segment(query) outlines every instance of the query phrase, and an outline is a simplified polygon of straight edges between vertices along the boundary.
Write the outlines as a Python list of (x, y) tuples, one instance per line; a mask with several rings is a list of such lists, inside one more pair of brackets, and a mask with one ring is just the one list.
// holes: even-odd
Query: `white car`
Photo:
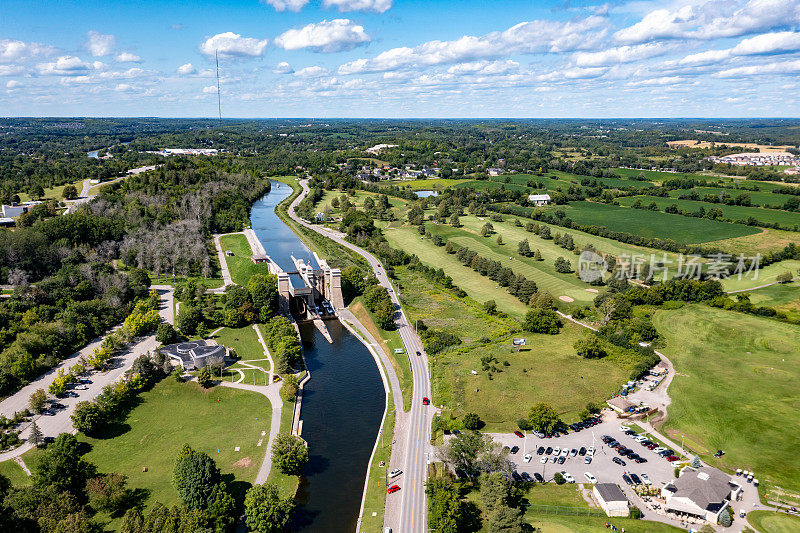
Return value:
[(619, 431), (624, 432), (628, 431), (631, 428), (627, 427), (629, 426), (621, 425), (619, 429)]
[(88, 390), (88, 386), (82, 384), (74, 386), (74, 389), (79, 390)]
[(589, 472), (585, 472), (584, 476), (585, 476), (588, 481), (593, 484), (595, 484), (597, 483), (597, 479)]
[(559, 446), (557, 446), (553, 449), (552, 453), (554, 456), (558, 456), (559, 455), (561, 450)]
[(594, 446), (590, 446), (587, 450), (587, 451), (586, 455), (592, 458), (595, 453), (595, 448)]
[(651, 485), (652, 483), (647, 474), (642, 473), (639, 477), (641, 478), (645, 485)]
[(588, 455), (584, 458), (585, 465), (586, 464), (591, 464), (592, 460), (592, 457)]
[(563, 471), (561, 473), (565, 480), (569, 483), (575, 483), (575, 479), (568, 473)]
[(529, 463), (532, 459), (532, 455), (530, 454), (526, 454), (525, 456), (524, 454), (524, 459), (523, 459), (525, 463)]
[(562, 449), (560, 455), (564, 457), (566, 457), (569, 455), (569, 451), (567, 448), (563, 448), (565, 449)]
[(544, 464), (548, 462), (548, 457), (546, 456), (542, 456), (539, 463)]
[(398, 469), (393, 469), (388, 473), (389, 478), (393, 478), (399, 476), (401, 473), (402, 475), (402, 470)]
[(660, 446), (655, 448), (652, 451), (656, 453), (659, 453), (665, 450), (666, 448)]
[(552, 463), (556, 463), (558, 459), (557, 456), (553, 455), (552, 458)]

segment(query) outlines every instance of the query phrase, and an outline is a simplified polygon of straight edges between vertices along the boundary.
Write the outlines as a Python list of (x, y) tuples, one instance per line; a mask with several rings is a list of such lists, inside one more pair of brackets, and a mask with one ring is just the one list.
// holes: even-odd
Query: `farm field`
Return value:
[[(777, 206), (782, 207), (788, 199), (792, 198), (792, 196), (783, 194), (777, 194), (766, 191), (748, 191), (743, 189), (710, 187), (696, 187), (692, 189), (677, 189), (669, 191), (670, 198), (677, 198), (681, 195), (686, 194), (693, 190), (699, 194), (701, 198), (706, 195), (721, 196), (723, 193), (732, 198), (736, 198), (745, 194), (749, 196), (754, 206)], [(712, 204), (715, 205), (723, 205), (721, 204)]]
[[(800, 464), (796, 459), (796, 435), (800, 417), (797, 410), (800, 379), (800, 327), (750, 315), (693, 304), (674, 310), (657, 310), (653, 317), (654, 324), (666, 343), (663, 351), (675, 365), (676, 375), (669, 390), (672, 401), (664, 428), (674, 439), (685, 435), (687, 445), (710, 464), (734, 469), (741, 468), (754, 471), (762, 483), (762, 493), (770, 485), (777, 485), (795, 493), (800, 491)], [(726, 452), (720, 461), (710, 456), (716, 449), (722, 449)]]
[(762, 152), (781, 152), (794, 147), (789, 145), (768, 145), (744, 142), (726, 142), (722, 140), (714, 142), (708, 141), (702, 141), (691, 139), (686, 140), (666, 141), (670, 147), (680, 147), (687, 146), (695, 148), (708, 148), (716, 146), (725, 146), (742, 148), (746, 150), (757, 149)]
[(632, 187), (641, 188), (650, 187), (654, 185), (652, 182), (620, 178), (610, 178), (600, 177), (596, 178), (591, 176), (584, 176), (558, 171), (550, 171), (550, 174), (557, 177), (561, 180), (567, 181), (571, 181), (579, 185), (583, 179), (594, 180), (608, 188), (619, 187)]
[(150, 507), (157, 501), (167, 505), (179, 504), (179, 496), (171, 484), (172, 471), (175, 458), (183, 445), (188, 442), (195, 450), (206, 452), (215, 460), (223, 475), (232, 481), (231, 486), (237, 498), (241, 498), (254, 479), (267, 449), (257, 446), (262, 431), (269, 431), (271, 406), (264, 396), (252, 392), (220, 387), (204, 390), (195, 383), (179, 383), (171, 378), (167, 378), (140, 396), (140, 402), (121, 423), (111, 429), (106, 438), (90, 438), (80, 434), (79, 439), (88, 443), (91, 448), (84, 458), (97, 465), (100, 472), (118, 472), (127, 476), (129, 488), (149, 490), (145, 506)]
[(567, 217), (583, 225), (604, 226), (612, 231), (629, 232), (649, 238), (673, 239), (677, 242), (695, 244), (704, 243), (758, 233), (760, 229), (742, 225), (703, 219), (697, 219), (658, 212), (637, 210), (591, 202), (571, 202), (565, 209)]
[(242, 234), (235, 234), (220, 237), (220, 243), (223, 250), (233, 252), (233, 256), (226, 256), (226, 260), (233, 282), (239, 285), (246, 286), (250, 277), (255, 274), (268, 274), (269, 270), (267, 264), (255, 264), (252, 260), (252, 251), (246, 237)]
[(800, 213), (757, 207), (734, 206), (690, 200), (682, 200), (675, 198), (666, 198), (651, 196), (634, 196), (617, 199), (624, 206), (629, 207), (639, 200), (643, 206), (647, 206), (654, 202), (661, 210), (675, 204), (681, 211), (696, 212), (702, 208), (706, 211), (713, 209), (721, 210), (725, 218), (732, 221), (746, 221), (751, 217), (758, 221), (772, 224), (777, 223), (784, 229), (800, 228)]
[(729, 253), (737, 255), (742, 253), (750, 257), (756, 253), (764, 254), (772, 251), (777, 251), (792, 243), (798, 244), (798, 234), (794, 232), (769, 228), (760, 228), (760, 232), (750, 235), (720, 240), (713, 243), (715, 247), (722, 249)]

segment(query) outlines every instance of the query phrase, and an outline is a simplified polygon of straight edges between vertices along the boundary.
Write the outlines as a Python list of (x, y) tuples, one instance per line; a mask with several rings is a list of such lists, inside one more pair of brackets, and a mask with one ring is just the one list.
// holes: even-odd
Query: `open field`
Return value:
[[(760, 268), (758, 272), (758, 277), (753, 280), (751, 276), (743, 277), (740, 281), (737, 277), (733, 277), (723, 280), (723, 286), (726, 291), (748, 289), (764, 285), (775, 282), (777, 277), (781, 274), (788, 271), (795, 276), (800, 275), (800, 261), (796, 260), (786, 260)], [(780, 292), (779, 287), (771, 288)], [(763, 289), (758, 289), (759, 292), (768, 288)], [(786, 287), (792, 286), (788, 284)]]
[(795, 533), (800, 531), (800, 518), (795, 516), (789, 516), (785, 514), (768, 511), (753, 511), (747, 514), (748, 522), (759, 531), (773, 533)]
[(558, 177), (560, 181), (565, 181), (580, 185), (582, 180), (594, 180), (601, 184), (606, 188), (623, 187), (634, 187), (639, 188), (650, 187), (654, 185), (652, 182), (620, 178), (607, 178), (601, 177), (597, 178), (590, 176), (583, 176), (560, 171), (550, 171), (549, 174)]
[(800, 282), (796, 281), (788, 284), (779, 284), (752, 291), (748, 293), (751, 302), (756, 305), (773, 307), (777, 310), (785, 313), (789, 319), (800, 322)]
[(605, 226), (608, 230), (632, 233), (650, 238), (672, 239), (681, 243), (704, 243), (758, 233), (760, 229), (742, 225), (703, 219), (697, 219), (664, 213), (630, 209), (593, 202), (570, 202), (569, 206), (558, 206), (565, 209), (567, 217), (583, 225)]
[(252, 251), (246, 237), (242, 234), (237, 234), (220, 237), (220, 243), (224, 251), (232, 251), (234, 255), (225, 257), (233, 282), (239, 285), (246, 286), (250, 277), (255, 274), (269, 274), (268, 265), (264, 263), (260, 264), (253, 263), (252, 259)]
[(429, 179), (403, 180), (394, 180), (380, 182), (383, 184), (393, 185), (402, 188), (407, 188), (413, 190), (436, 190), (440, 191), (446, 188), (470, 180), (462, 179), (438, 178), (431, 178)]
[(781, 152), (785, 151), (789, 148), (793, 148), (793, 146), (787, 145), (767, 145), (754, 143), (740, 142), (733, 142), (720, 140), (715, 142), (707, 141), (701, 141), (694, 139), (668, 141), (667, 144), (671, 147), (675, 147), (708, 148), (725, 145), (731, 147), (738, 147), (747, 150), (757, 149), (761, 152)]
[(759, 253), (764, 254), (768, 252), (782, 249), (791, 243), (798, 244), (798, 234), (795, 232), (766, 228), (753, 228), (761, 230), (758, 233), (715, 241), (713, 245), (735, 255), (742, 253), (749, 256)]
[[(692, 449), (703, 454), (703, 459), (713, 465), (752, 470), (761, 481), (776, 484), (795, 493), (800, 489), (800, 466), (796, 452), (796, 436), (800, 419), (797, 393), (800, 379), (800, 327), (750, 315), (695, 304), (685, 306), (678, 310), (659, 310), (654, 315), (653, 322), (666, 343), (663, 351), (675, 365), (676, 375), (670, 387), (671, 404), (665, 426), (667, 433), (678, 438), (684, 435), (695, 444)], [(710, 456), (718, 448), (727, 452), (720, 461)]]
[[(246, 326), (241, 328), (223, 328), (216, 334), (214, 338), (218, 343), (235, 350), (237, 357), (245, 361), (256, 359), (260, 360), (266, 358), (263, 347), (259, 341), (257, 335), (252, 326)], [(268, 370), (269, 366), (269, 361), (258, 361), (264, 363), (263, 367)], [(263, 366), (258, 364), (255, 366)]]
[(676, 205), (680, 211), (697, 212), (702, 208), (706, 211), (713, 209), (721, 210), (724, 218), (733, 221), (746, 221), (751, 217), (760, 222), (771, 223), (776, 223), (785, 229), (800, 228), (800, 213), (757, 207), (735, 206), (691, 200), (683, 200), (675, 198), (667, 198), (651, 196), (633, 196), (618, 199), (623, 206), (629, 207), (638, 201), (644, 206), (654, 203), (663, 211), (667, 206)]
[(0, 476), (4, 476), (10, 481), (12, 486), (25, 486), (30, 484), (30, 477), (25, 472), (20, 465), (13, 460), (8, 460), (0, 462)]
[[(686, 194), (693, 190), (697, 192), (701, 198), (707, 195), (717, 196), (718, 197), (724, 194), (732, 198), (736, 198), (743, 195), (749, 196), (752, 204), (755, 206), (775, 206), (782, 207), (786, 201), (792, 197), (791, 195), (777, 194), (767, 191), (749, 191), (741, 189), (731, 188), (709, 187), (696, 187), (692, 189), (677, 189), (669, 191), (670, 198), (677, 198), (681, 195)], [(721, 204), (712, 204), (716, 206)]]
[[(341, 217), (342, 212), (340, 208), (333, 208), (331, 204), (333, 198), (341, 198), (344, 194), (350, 202), (356, 205), (359, 209), (363, 209), (363, 205), (366, 198), (370, 197), (376, 202), (380, 194), (358, 190), (354, 196), (350, 196), (343, 192), (335, 190), (325, 190), (321, 201), (316, 204), (315, 211), (322, 212), (327, 208), (334, 217)], [(408, 202), (400, 198), (389, 196), (388, 201), (396, 218), (401, 218), (406, 209)]]
[[(44, 188), (44, 195), (41, 199), (54, 199), (59, 201), (63, 200), (63, 191), (66, 186), (70, 184), (70, 182), (66, 184), (57, 186), (50, 188)], [(71, 183), (77, 190), (78, 194), (80, 195), (83, 185), (83, 179), (81, 179)], [(18, 195), (22, 202), (32, 200), (28, 192), (19, 192)]]

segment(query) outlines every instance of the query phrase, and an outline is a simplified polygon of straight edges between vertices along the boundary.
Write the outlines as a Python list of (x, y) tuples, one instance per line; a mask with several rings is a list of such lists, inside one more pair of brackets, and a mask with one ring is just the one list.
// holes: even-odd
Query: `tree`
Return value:
[(459, 533), (462, 529), (463, 523), (465, 519), (464, 506), (459, 496), (457, 488), (450, 482), (443, 479), (435, 478), (428, 481), (426, 485), (426, 493), (429, 502), (428, 509), (428, 524), (430, 529), (438, 533)]
[(776, 281), (779, 283), (788, 283), (792, 281), (793, 277), (791, 272), (787, 271), (780, 274), (776, 277)]
[(551, 232), (550, 228), (547, 226), (540, 226), (539, 233), (538, 233), (540, 237), (546, 240), (552, 239)]
[(559, 485), (563, 485), (566, 481), (562, 474), (560, 472), (556, 472), (554, 475), (554, 482)]
[(77, 404), (71, 418), (75, 429), (87, 435), (92, 435), (108, 421), (109, 415), (105, 411), (101, 405), (96, 402), (82, 401)]
[(555, 335), (559, 333), (559, 328), (563, 325), (554, 310), (550, 309), (545, 309), (537, 307), (529, 310), (526, 314), (523, 324), (523, 328), (525, 331)]
[(228, 490), (227, 485), (223, 482), (219, 482), (214, 487), (208, 501), (207, 512), (213, 518), (215, 532), (221, 532), (230, 531), (236, 519), (236, 505), (235, 500)]
[(489, 533), (524, 533), (526, 523), (524, 520), (523, 513), (521, 509), (509, 507), (504, 505), (496, 506), (493, 511), (489, 513), (487, 528)]
[(281, 498), (277, 486), (271, 483), (270, 484), (256, 485), (250, 488), (245, 495), (245, 521), (249, 531), (256, 533), (282, 533), (294, 508), (294, 502), (293, 497)]
[(123, 506), (129, 498), (129, 492), (126, 486), (127, 478), (123, 474), (115, 473), (110, 473), (103, 476), (96, 477), (89, 480), (86, 485), (86, 492), (89, 498), (89, 501), (93, 508), (100, 511), (106, 511), (111, 513), (118, 512)]
[(554, 263), (554, 267), (557, 273), (568, 273), (572, 272), (572, 268), (570, 262), (562, 257), (558, 257)]
[(120, 533), (144, 533), (144, 518), (138, 507), (132, 507), (126, 511), (123, 517), (121, 526), (120, 527)]
[(204, 388), (210, 388), (214, 385), (213, 378), (210, 367), (209, 366), (205, 366), (200, 369), (197, 378), (198, 383)]
[(596, 359), (606, 357), (607, 353), (597, 335), (589, 333), (582, 339), (577, 340), (574, 344), (577, 354), (582, 357), (588, 359)]
[(191, 509), (202, 509), (206, 507), (210, 496), (215, 486), (220, 480), (220, 473), (213, 459), (204, 453), (194, 450), (186, 443), (178, 456), (173, 471), (172, 484), (180, 496), (184, 505)]
[(86, 482), (94, 473), (94, 466), (82, 459), (78, 441), (74, 435), (62, 433), (55, 440), (44, 452), (35, 466), (32, 480), (34, 487), (44, 487), (51, 486), (58, 491), (67, 491), (76, 495), (82, 493)]
[(691, 467), (695, 469), (698, 469), (702, 467), (702, 463), (699, 457), (695, 455), (691, 462)]
[(550, 404), (543, 402), (539, 402), (532, 407), (529, 413), (528, 419), (533, 430), (548, 434), (552, 434), (557, 427), (562, 423), (558, 414)]
[(454, 227), (460, 227), (460, 221), (459, 217), (457, 213), (453, 213), (449, 221), (449, 224)]
[(486, 449), (491, 438), (480, 433), (476, 432), (463, 432), (448, 441), (443, 450), (443, 456), (444, 460), (455, 468), (462, 471), (470, 478), (475, 477), (478, 473), (479, 456)]
[(33, 446), (39, 447), (42, 443), (42, 439), (43, 437), (41, 431), (35, 421), (33, 421), (31, 427), (31, 431), (29, 441), (35, 445)]
[(260, 312), (266, 308), (268, 313), (267, 320), (260, 319), (265, 322), (277, 312), (278, 303), (277, 282), (276, 275), (256, 274), (249, 279), (247, 287), (249, 292), (254, 306)]
[(294, 435), (284, 434), (278, 434), (272, 447), (272, 458), (273, 462), (282, 473), (290, 475), (300, 475), (308, 462), (309, 459), (308, 450), (303, 441), (298, 437)]
[(157, 341), (165, 345), (174, 343), (176, 339), (177, 334), (172, 324), (166, 323), (160, 323), (157, 329), (156, 336), (156, 341)]
[(493, 300), (489, 300), (484, 303), (483, 307), (485, 312), (491, 315), (495, 315), (497, 312), (497, 306), (495, 301)]
[(31, 394), (29, 398), (29, 403), (30, 409), (39, 414), (43, 413), (47, 399), (47, 394), (44, 389), (38, 389)]
[(528, 239), (524, 239), (518, 243), (518, 254), (524, 257), (530, 256), (531, 252), (530, 246), (527, 240)]
[(466, 429), (471, 430), (478, 430), (484, 425), (482, 421), (479, 416), (475, 413), (470, 412), (465, 414), (463, 418), (463, 424)]
[(520, 493), (507, 477), (499, 473), (493, 473), (481, 477), (480, 496), (485, 508), (490, 512), (499, 506), (509, 506), (515, 503)]
[(31, 197), (36, 199), (40, 199), (44, 197), (44, 190), (42, 186), (40, 185), (34, 185), (31, 189), (29, 193)]
[(188, 304), (181, 306), (179, 315), (176, 320), (176, 326), (184, 335), (191, 336), (196, 332), (197, 328), (203, 319), (201, 310)]
[(543, 258), (539, 249), (536, 249), (533, 258), (536, 261), (543, 261)]
[(280, 395), (283, 400), (289, 402), (293, 402), (296, 398), (299, 391), (299, 382), (298, 377), (292, 374), (288, 374), (284, 379), (280, 391)]
[(719, 516), (719, 524), (725, 527), (730, 527), (732, 523), (732, 519), (730, 514), (727, 508), (723, 509)]
[(498, 235), (496, 241), (497, 244), (499, 245), (503, 245), (503, 242), (502, 235)]
[(76, 187), (72, 184), (68, 184), (63, 188), (62, 195), (64, 199), (73, 200), (78, 197), (78, 192)]

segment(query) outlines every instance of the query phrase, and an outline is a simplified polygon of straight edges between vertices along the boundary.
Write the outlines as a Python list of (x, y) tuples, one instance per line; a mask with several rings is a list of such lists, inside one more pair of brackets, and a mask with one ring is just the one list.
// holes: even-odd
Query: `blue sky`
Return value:
[(800, 0), (708, 0), (583, 2), (576, 0), (556, 1), (332, 0), (140, 1), (132, 2), (5, 0), (0, 4), (0, 116), (130, 116), (211, 117), (217, 112), (214, 52), (219, 53), (224, 117), (699, 117), (800, 116)]

